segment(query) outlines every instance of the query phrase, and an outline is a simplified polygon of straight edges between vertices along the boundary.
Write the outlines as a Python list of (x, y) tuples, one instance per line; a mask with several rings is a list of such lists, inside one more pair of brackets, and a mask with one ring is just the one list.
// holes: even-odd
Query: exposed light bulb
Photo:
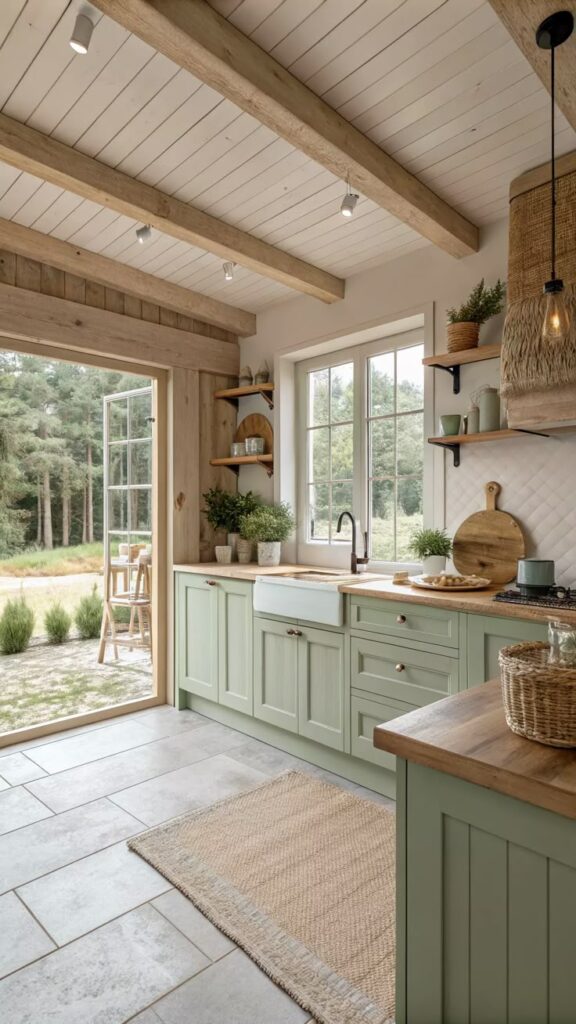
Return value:
[(233, 262), (225, 262), (223, 265), (223, 269), (224, 277), (225, 281), (232, 281), (234, 277), (234, 273), (235, 265)]
[(563, 282), (559, 279), (554, 279), (546, 283), (544, 290), (546, 297), (546, 305), (541, 334), (543, 340), (549, 342), (558, 342), (567, 338), (570, 328), (570, 318), (566, 304)]
[(137, 239), (140, 244), (144, 244), (145, 242), (149, 240), (152, 234), (152, 230), (150, 225), (144, 225), (137, 229), (135, 233)]
[(70, 36), (69, 44), (76, 53), (85, 55), (88, 51), (94, 27), (90, 18), (84, 14), (78, 14), (71, 37)]
[(341, 204), (340, 211), (343, 216), (348, 218), (352, 217), (359, 198), (357, 194), (348, 191), (344, 197)]

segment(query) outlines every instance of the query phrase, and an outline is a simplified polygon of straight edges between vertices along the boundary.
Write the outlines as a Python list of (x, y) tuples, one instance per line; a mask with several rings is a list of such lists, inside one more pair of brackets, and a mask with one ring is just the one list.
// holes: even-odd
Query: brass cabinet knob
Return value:
[(399, 664), (396, 664), (395, 668), (397, 672), (401, 672), (405, 671), (405, 665), (401, 663), (397, 663)]
[(399, 624), (405, 624), (406, 622), (406, 616), (401, 614), (397, 616), (396, 621)]
[(216, 585), (216, 581), (207, 579), (206, 578), (205, 583), (209, 586), (214, 586)]
[(286, 631), (288, 636), (295, 636), (295, 630), (291, 628)]
[(296, 637), (300, 637), (303, 635), (302, 632), (302, 631), (296, 629), (293, 632)]

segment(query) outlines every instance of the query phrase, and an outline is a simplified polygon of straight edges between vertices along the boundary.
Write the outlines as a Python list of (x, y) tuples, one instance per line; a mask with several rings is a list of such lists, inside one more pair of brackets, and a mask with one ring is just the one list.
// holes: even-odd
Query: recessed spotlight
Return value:
[(235, 263), (231, 262), (225, 262), (223, 265), (223, 272), (225, 281), (233, 281), (234, 275)]
[(144, 225), (135, 231), (137, 240), (140, 244), (144, 244), (148, 240), (149, 240), (152, 234), (152, 230), (150, 225)]
[(347, 175), (346, 186), (346, 193), (342, 201), (340, 209), (341, 214), (345, 217), (348, 218), (352, 217), (359, 198), (358, 194), (351, 191), (349, 178)]
[(87, 54), (94, 27), (90, 18), (84, 14), (78, 14), (69, 43), (72, 49), (79, 54)]

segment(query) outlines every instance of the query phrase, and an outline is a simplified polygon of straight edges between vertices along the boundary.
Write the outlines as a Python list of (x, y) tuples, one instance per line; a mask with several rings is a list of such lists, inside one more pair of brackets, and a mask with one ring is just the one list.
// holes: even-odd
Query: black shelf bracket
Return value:
[(453, 456), (453, 464), (456, 469), (460, 466), (460, 443), (448, 443), (429, 440), (429, 442), (444, 450), (449, 450)]
[(517, 432), (529, 435), (544, 437), (550, 437), (551, 434), (540, 431), (531, 430), (523, 428), (514, 428)]
[(431, 364), (434, 368), (443, 370), (445, 372), (449, 373), (452, 377), (452, 388), (453, 394), (460, 394), (460, 365), (446, 366), (439, 364)]

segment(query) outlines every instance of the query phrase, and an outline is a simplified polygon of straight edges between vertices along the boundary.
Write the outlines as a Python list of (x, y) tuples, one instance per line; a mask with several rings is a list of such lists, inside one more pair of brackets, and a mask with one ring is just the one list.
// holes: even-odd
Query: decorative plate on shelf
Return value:
[(474, 575), (466, 576), (445, 573), (447, 574), (429, 575), (421, 575), (409, 578), (410, 584), (419, 588), (444, 592), (480, 590), (488, 588), (492, 585), (492, 581), (486, 578), (480, 577)]

